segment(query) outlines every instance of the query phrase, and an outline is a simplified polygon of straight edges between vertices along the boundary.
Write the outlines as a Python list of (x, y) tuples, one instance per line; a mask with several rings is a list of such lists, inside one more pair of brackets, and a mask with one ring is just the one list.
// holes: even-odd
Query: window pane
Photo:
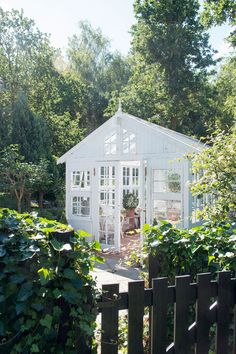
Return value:
[(153, 219), (160, 220), (167, 220), (171, 222), (176, 222), (180, 220), (181, 218), (181, 202), (176, 200), (154, 200)]

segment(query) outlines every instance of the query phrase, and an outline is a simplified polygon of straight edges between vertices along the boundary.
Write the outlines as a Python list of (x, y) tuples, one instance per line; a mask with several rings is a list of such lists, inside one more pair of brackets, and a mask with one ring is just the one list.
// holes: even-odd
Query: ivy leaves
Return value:
[(209, 223), (205, 223), (204, 225), (195, 227), (189, 230), (179, 229), (165, 221), (155, 226), (145, 225), (144, 231), (145, 235), (142, 257), (145, 259), (148, 254), (157, 255), (161, 258), (159, 266), (159, 276), (166, 276), (172, 280), (176, 275), (189, 274), (195, 277), (197, 273), (206, 272), (214, 272), (225, 269), (234, 271), (236, 267), (236, 221), (232, 220), (227, 222)]
[[(91, 244), (86, 243), (84, 234), (72, 233), (71, 229), (62, 224), (44, 219), (28, 214), (22, 214), (6, 209), (0, 209), (0, 234), (5, 236), (1, 239), (0, 252), (0, 352), (7, 352), (11, 354), (24, 353), (59, 353), (79, 351), (81, 343), (77, 340), (78, 332), (83, 336), (85, 345), (91, 346), (91, 339), (95, 325), (95, 319), (96, 315), (93, 310), (96, 295), (95, 284), (89, 273), (96, 258), (95, 252), (98, 248), (97, 243)], [(62, 337), (62, 332), (67, 334)]]

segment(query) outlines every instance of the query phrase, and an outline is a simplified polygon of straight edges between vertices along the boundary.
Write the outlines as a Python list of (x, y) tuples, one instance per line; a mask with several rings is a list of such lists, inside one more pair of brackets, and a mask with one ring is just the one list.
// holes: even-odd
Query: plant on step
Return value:
[(45, 353), (84, 353), (92, 353), (96, 314), (94, 309), (96, 293), (95, 283), (90, 274), (90, 270), (96, 258), (95, 251), (99, 249), (99, 245), (95, 242), (88, 244), (85, 240), (86, 233), (82, 232), (74, 233), (69, 227), (54, 221), (50, 221), (30, 214), (22, 214), (6, 209), (0, 209), (0, 348), (0, 352), (12, 354)]
[(129, 194), (125, 194), (123, 198), (123, 205), (124, 209), (128, 210), (129, 209), (135, 209), (138, 205), (139, 201), (137, 196), (133, 193), (127, 193)]

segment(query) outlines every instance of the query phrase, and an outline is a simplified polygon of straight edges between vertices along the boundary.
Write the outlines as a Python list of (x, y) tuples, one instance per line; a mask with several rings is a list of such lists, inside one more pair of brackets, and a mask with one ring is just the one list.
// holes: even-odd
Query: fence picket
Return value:
[(175, 311), (174, 326), (174, 342), (175, 354), (189, 354), (190, 350), (189, 346), (188, 333), (188, 326), (189, 304), (190, 280), (190, 276), (176, 276), (176, 299), (174, 313)]
[(135, 281), (128, 284), (129, 305), (128, 320), (128, 354), (143, 354), (143, 327), (144, 305), (144, 281)]
[[(193, 348), (195, 345), (195, 354), (208, 354), (209, 350), (210, 342), (209, 334), (211, 325), (215, 323), (217, 327), (215, 338), (216, 346), (215, 354), (229, 354), (229, 337), (234, 340), (234, 347), (230, 349), (230, 354), (236, 354), (236, 279), (230, 277), (230, 272), (219, 272), (217, 281), (210, 281), (211, 273), (198, 274), (197, 284), (190, 284), (190, 276), (182, 276), (176, 277), (176, 284), (169, 287), (166, 278), (153, 279), (151, 288), (144, 289), (144, 281), (130, 282), (128, 286), (128, 292), (119, 293), (119, 284), (103, 285), (103, 290), (102, 301), (97, 302), (102, 316), (101, 354), (118, 354), (118, 311), (128, 309), (128, 354), (144, 354), (143, 341), (143, 326), (144, 308), (148, 307), (152, 309), (152, 326), (149, 328), (151, 333), (151, 347), (148, 352), (152, 354), (189, 354), (193, 352)], [(175, 305), (174, 314), (174, 342), (167, 347), (167, 327), (168, 323), (167, 316), (168, 306), (173, 304)], [(234, 335), (229, 331), (230, 313), (234, 310)], [(192, 318), (192, 304), (196, 301), (196, 321), (190, 324), (189, 318)], [(213, 297), (215, 302), (210, 306)]]
[(153, 279), (152, 283), (153, 293), (152, 321), (151, 336), (151, 354), (162, 354), (166, 353), (166, 349), (167, 345), (166, 341), (167, 339), (167, 312), (168, 306), (167, 308), (168, 302), (168, 285), (167, 278), (160, 278), (158, 279)]
[(197, 284), (198, 288), (197, 293), (196, 319), (197, 332), (196, 341), (196, 349), (195, 354), (208, 354), (210, 345), (209, 332), (211, 324), (209, 309), (210, 308), (211, 286), (211, 273), (206, 273), (204, 274), (198, 274), (197, 279)]
[(231, 291), (230, 277), (231, 273), (230, 271), (218, 272), (218, 282), (217, 315), (217, 319), (216, 342), (216, 354), (228, 354), (229, 350), (228, 346), (229, 330), (229, 313), (230, 309)]
[(118, 311), (117, 302), (119, 295), (119, 284), (110, 284), (108, 285), (103, 285), (102, 288), (103, 295), (102, 296), (102, 302), (110, 302), (112, 306), (103, 308), (101, 312), (101, 327), (102, 331), (101, 338), (101, 354), (118, 354)]

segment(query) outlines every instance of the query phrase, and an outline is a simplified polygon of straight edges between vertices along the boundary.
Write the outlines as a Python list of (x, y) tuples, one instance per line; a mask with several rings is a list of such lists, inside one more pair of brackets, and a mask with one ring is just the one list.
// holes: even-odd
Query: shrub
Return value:
[(227, 221), (215, 223), (205, 223), (204, 225), (195, 227), (189, 230), (185, 229), (179, 229), (167, 222), (163, 221), (159, 224), (154, 226), (146, 225), (144, 229), (145, 234), (143, 250), (143, 256), (145, 260), (149, 254), (158, 257), (158, 276), (165, 276), (174, 281), (174, 277), (178, 275), (190, 274), (194, 278), (197, 273), (206, 272), (210, 272), (214, 273), (220, 270), (232, 270), (233, 273), (236, 268), (236, 221)]
[(137, 207), (139, 202), (139, 201), (136, 195), (132, 193), (128, 193), (127, 195), (126, 193), (123, 199), (123, 205), (124, 209), (133, 209)]
[(99, 248), (96, 242), (89, 245), (85, 240), (85, 233), (72, 233), (70, 228), (62, 224), (28, 214), (19, 214), (8, 209), (0, 209), (0, 342), (0, 353), (20, 353), (24, 354), (33, 353), (86, 353), (91, 352), (92, 342), (96, 315), (94, 310), (96, 290), (94, 282), (89, 272), (93, 265), (94, 251)]

